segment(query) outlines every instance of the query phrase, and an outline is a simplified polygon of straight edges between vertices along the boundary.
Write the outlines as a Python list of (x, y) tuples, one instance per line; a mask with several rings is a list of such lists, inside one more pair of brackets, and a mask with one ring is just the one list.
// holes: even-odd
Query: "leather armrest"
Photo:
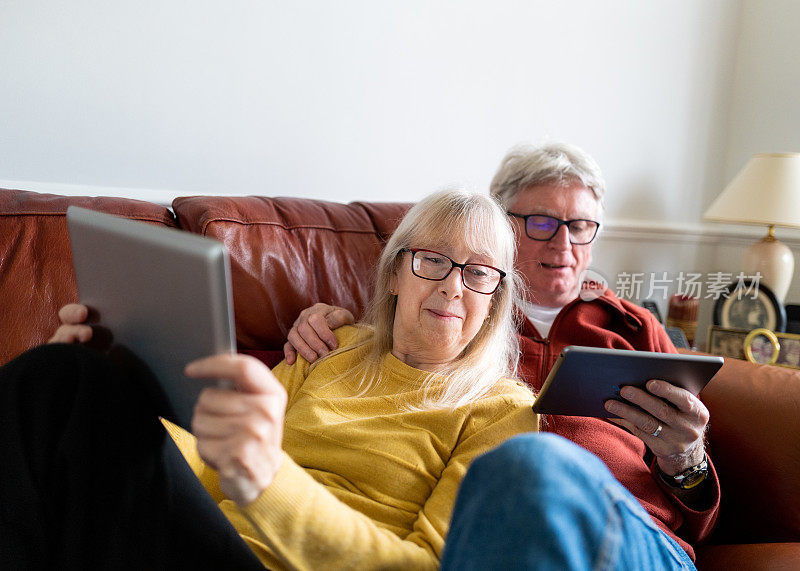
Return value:
[(800, 541), (800, 410), (800, 371), (776, 366), (760, 365), (736, 359), (726, 358), (723, 367), (701, 393), (701, 398), (711, 412), (708, 437), (712, 456), (720, 478), (722, 499), (718, 525), (712, 541), (731, 543), (769, 541)]

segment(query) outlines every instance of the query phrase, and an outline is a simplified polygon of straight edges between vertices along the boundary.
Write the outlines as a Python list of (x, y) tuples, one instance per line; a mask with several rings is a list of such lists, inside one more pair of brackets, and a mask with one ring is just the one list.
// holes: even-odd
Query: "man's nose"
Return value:
[(571, 245), (569, 238), (569, 229), (567, 224), (562, 224), (558, 229), (555, 235), (551, 238), (549, 242), (551, 246), (561, 250), (562, 249), (569, 249)]

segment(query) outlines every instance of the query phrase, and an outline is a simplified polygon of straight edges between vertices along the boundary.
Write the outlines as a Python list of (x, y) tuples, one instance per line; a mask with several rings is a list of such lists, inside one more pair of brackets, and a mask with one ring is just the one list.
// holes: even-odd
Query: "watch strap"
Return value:
[(687, 469), (675, 475), (668, 475), (664, 473), (659, 469), (660, 476), (665, 483), (672, 487), (687, 490), (694, 488), (707, 479), (709, 472), (707, 456), (704, 454), (702, 461), (698, 464)]

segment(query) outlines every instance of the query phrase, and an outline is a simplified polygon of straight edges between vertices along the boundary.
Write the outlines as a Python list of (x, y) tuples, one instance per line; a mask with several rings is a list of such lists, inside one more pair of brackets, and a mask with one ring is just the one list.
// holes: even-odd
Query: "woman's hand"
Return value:
[(283, 426), (287, 397), (284, 389), (266, 366), (255, 358), (243, 355), (232, 354), (208, 357), (194, 361), (186, 367), (185, 373), (192, 378), (217, 378), (231, 380), (236, 390), (221, 388), (207, 388), (202, 391), (195, 408), (192, 423), (192, 430), (197, 440), (198, 453), (207, 464), (218, 472), (221, 489), (225, 495), (243, 507), (253, 502), (271, 483), (283, 460), (282, 442)]
[(93, 332), (91, 326), (85, 324), (89, 314), (89, 310), (86, 306), (79, 304), (69, 304), (62, 307), (58, 313), (61, 324), (47, 343), (87, 343), (91, 340)]
[(649, 380), (646, 386), (647, 391), (631, 386), (623, 387), (620, 392), (621, 397), (641, 407), (646, 413), (620, 401), (612, 400), (606, 401), (605, 408), (620, 418), (610, 420), (626, 428), (645, 443), (655, 454), (660, 468), (666, 475), (674, 475), (700, 463), (704, 456), (704, 433), (709, 420), (709, 412), (703, 403), (695, 396), (683, 389), (663, 380)]
[(310, 363), (312, 363), (338, 347), (338, 342), (333, 332), (338, 327), (355, 323), (354, 317), (351, 312), (346, 309), (322, 303), (318, 303), (300, 312), (287, 336), (288, 340), (284, 347), (284, 355), (288, 364), (293, 364), (298, 353)]

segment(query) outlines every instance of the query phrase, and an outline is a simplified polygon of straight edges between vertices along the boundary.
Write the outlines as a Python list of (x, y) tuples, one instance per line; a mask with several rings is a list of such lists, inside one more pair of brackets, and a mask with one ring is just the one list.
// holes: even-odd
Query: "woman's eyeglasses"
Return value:
[(498, 288), (506, 273), (499, 269), (488, 265), (469, 263), (462, 264), (454, 261), (446, 255), (431, 250), (403, 248), (403, 251), (411, 252), (411, 268), (414, 275), (423, 279), (434, 281), (441, 281), (448, 277), (454, 267), (460, 268), (462, 284), (468, 289), (486, 295), (493, 294)]
[(525, 233), (531, 239), (539, 241), (548, 241), (554, 237), (562, 225), (567, 225), (570, 243), (574, 245), (584, 245), (592, 242), (597, 234), (600, 224), (594, 220), (584, 219), (562, 220), (551, 216), (535, 214), (525, 215), (507, 211), (508, 215), (525, 220)]

